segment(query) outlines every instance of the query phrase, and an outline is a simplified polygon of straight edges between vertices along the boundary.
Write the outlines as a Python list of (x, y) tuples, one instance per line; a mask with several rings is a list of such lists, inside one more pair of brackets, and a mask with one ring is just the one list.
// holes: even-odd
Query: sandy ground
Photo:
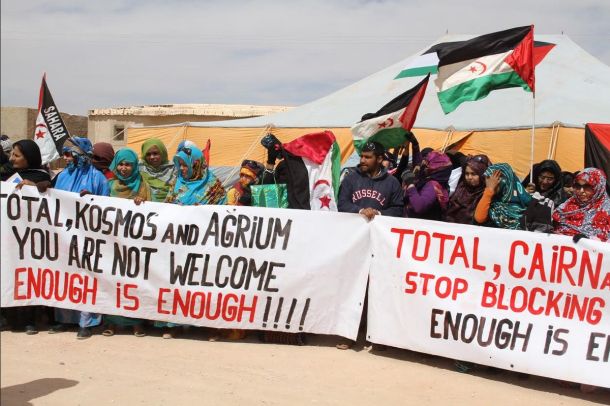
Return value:
[(450, 405), (460, 404), (477, 405), (567, 405), (610, 404), (610, 390), (584, 395), (577, 389), (560, 387), (556, 381), (538, 377), (523, 378), (509, 372), (492, 373), (484, 368), (472, 374), (462, 374), (454, 371), (450, 360), (397, 349), (377, 352), (358, 343), (353, 350), (341, 351), (334, 348), (335, 338), (314, 336), (302, 347), (260, 343), (254, 336), (239, 342), (208, 342), (206, 332), (196, 328), (180, 339), (164, 340), (157, 335), (138, 338), (126, 333), (110, 337), (98, 335), (83, 341), (76, 340), (74, 332), (50, 335), (45, 331), (33, 336), (11, 332), (1, 332), (1, 406), (24, 405), (204, 405), (388, 405), (421, 404)]

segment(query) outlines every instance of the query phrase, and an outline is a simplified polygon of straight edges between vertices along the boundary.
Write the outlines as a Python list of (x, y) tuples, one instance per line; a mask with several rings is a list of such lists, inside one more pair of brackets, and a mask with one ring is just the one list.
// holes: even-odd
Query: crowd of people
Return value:
[[(444, 152), (420, 147), (417, 138), (409, 132), (402, 146), (389, 151), (376, 141), (366, 143), (360, 152), (360, 164), (343, 170), (337, 205), (340, 212), (359, 213), (371, 221), (377, 215), (415, 218), (509, 229), (561, 234), (574, 237), (574, 241), (585, 238), (608, 242), (610, 235), (610, 201), (605, 173), (597, 168), (585, 168), (575, 173), (562, 171), (558, 162), (546, 160), (534, 165), (532, 174), (521, 181), (508, 163), (492, 163), (486, 155), (466, 156), (459, 152)], [(308, 201), (298, 189), (308, 189), (308, 183), (294, 178), (287, 163), (294, 157), (283, 149), (279, 140), (270, 134), (262, 144), (268, 149), (267, 161), (263, 164), (249, 159), (242, 161), (238, 180), (227, 190), (208, 166), (203, 151), (190, 141), (181, 142), (171, 161), (166, 147), (160, 139), (150, 139), (143, 143), (139, 155), (130, 148), (123, 148), (115, 152), (109, 143), (93, 144), (86, 137), (71, 137), (62, 148), (66, 167), (56, 177), (42, 164), (40, 150), (33, 140), (22, 140), (12, 143), (8, 137), (2, 136), (0, 175), (3, 181), (18, 174), (20, 185), (34, 185), (41, 191), (51, 188), (77, 193), (131, 199), (136, 204), (148, 201), (185, 205), (252, 205), (251, 186), (258, 183), (286, 183), (288, 188), (288, 207), (295, 209), (309, 208)], [(55, 309), (45, 316), (51, 323), (48, 333), (62, 332), (71, 324), (79, 326), (77, 337), (83, 339), (91, 336), (93, 327), (103, 324), (103, 335), (113, 336), (117, 328), (131, 327), (135, 336), (145, 336), (147, 323), (143, 320), (62, 309)], [(36, 321), (45, 308), (30, 306), (3, 309), (10, 328), (25, 330), (26, 334), (37, 334)], [(173, 338), (181, 326), (168, 322), (154, 321), (154, 327), (163, 329), (163, 338)], [(242, 330), (220, 332), (228, 339), (241, 339), (246, 335)], [(343, 344), (338, 348), (350, 348)]]

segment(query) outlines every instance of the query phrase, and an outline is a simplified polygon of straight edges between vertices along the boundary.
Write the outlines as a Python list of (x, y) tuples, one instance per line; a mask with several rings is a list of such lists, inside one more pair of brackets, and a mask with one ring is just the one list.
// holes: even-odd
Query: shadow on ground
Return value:
[(75, 380), (60, 378), (42, 378), (30, 382), (6, 387), (0, 389), (0, 398), (2, 406), (30, 406), (34, 404), (29, 401), (46, 396), (56, 391), (76, 386), (79, 382)]

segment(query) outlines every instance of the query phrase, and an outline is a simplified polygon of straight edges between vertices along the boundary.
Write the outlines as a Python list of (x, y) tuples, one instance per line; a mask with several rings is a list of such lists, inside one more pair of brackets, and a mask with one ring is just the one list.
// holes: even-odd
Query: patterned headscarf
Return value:
[(502, 175), (498, 191), (494, 197), (490, 206), (489, 215), (494, 224), (499, 228), (512, 229), (520, 229), (520, 220), (528, 205), (532, 198), (525, 190), (509, 165), (505, 163), (500, 163), (489, 166), (485, 171), (484, 176), (489, 177), (496, 171), (500, 171)]
[(575, 194), (556, 209), (553, 215), (554, 229), (555, 233), (572, 236), (578, 234), (583, 234), (591, 238), (596, 238), (602, 241), (608, 241), (610, 238), (610, 200), (605, 190), (607, 180), (605, 174), (601, 170), (594, 168), (586, 168), (576, 176), (574, 186), (579, 182), (585, 182), (593, 188), (594, 192), (592, 198), (587, 202), (581, 202)]
[[(176, 155), (173, 160), (177, 170), (178, 174), (174, 187), (170, 191), (166, 201), (173, 203), (185, 205), (206, 204), (224, 204), (226, 201), (226, 193), (221, 183), (212, 172), (207, 169), (207, 165), (202, 152), (198, 147), (183, 147)], [(186, 177), (183, 177), (180, 168), (180, 162), (184, 162), (188, 168)]]

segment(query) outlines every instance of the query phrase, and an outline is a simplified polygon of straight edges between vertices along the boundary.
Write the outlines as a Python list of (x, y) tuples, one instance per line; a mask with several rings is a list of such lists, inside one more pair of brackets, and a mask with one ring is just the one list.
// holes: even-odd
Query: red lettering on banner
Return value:
[(430, 288), (436, 296), (442, 299), (450, 297), (455, 301), (459, 295), (467, 291), (468, 289), (468, 283), (465, 279), (459, 278), (451, 278), (446, 276), (442, 276), (437, 279), (435, 275), (426, 273), (407, 272), (405, 276), (405, 282), (408, 287), (403, 290), (407, 294), (413, 294), (418, 292), (418, 285), (415, 279), (419, 276), (422, 282), (421, 285), (421, 292), (422, 296), (426, 296), (429, 291), (429, 283), (431, 284)]
[(519, 271), (515, 271), (515, 264), (516, 248), (518, 247), (522, 248), (523, 254), (527, 255), (529, 251), (528, 245), (524, 241), (516, 240), (511, 245), (509, 256), (509, 261), (508, 268), (510, 275), (516, 278), (522, 278), (526, 273), (526, 268), (521, 267)]
[(580, 297), (575, 294), (569, 294), (552, 290), (548, 290), (538, 287), (530, 289), (520, 285), (507, 289), (504, 284), (497, 284), (488, 281), (484, 283), (481, 299), (481, 306), (487, 308), (496, 308), (502, 310), (509, 310), (516, 313), (527, 312), (533, 315), (543, 315), (572, 319), (577, 319), (595, 325), (601, 321), (606, 302), (602, 297)]
[(16, 268), (15, 270), (14, 295), (14, 300), (22, 300), (27, 299), (27, 295), (22, 295), (18, 294), (20, 286), (24, 285), (24, 282), (19, 279), (21, 273), (26, 272), (26, 268), (22, 267), (23, 268)]
[[(15, 277), (14, 300), (26, 300), (40, 298), (51, 301), (60, 302), (67, 300), (72, 303), (77, 304), (85, 304), (90, 303), (95, 306), (97, 296), (98, 282), (96, 278), (81, 274), (64, 272), (58, 270), (44, 269), (38, 267), (36, 271), (31, 267), (23, 267), (15, 269)], [(21, 280), (22, 274), (27, 272), (27, 278), (25, 281)], [(25, 292), (21, 291), (23, 287), (26, 287)]]
[[(228, 322), (234, 321), (241, 322), (245, 313), (249, 313), (248, 321), (252, 323), (254, 322), (256, 307), (258, 300), (258, 296), (253, 296), (250, 303), (246, 303), (247, 299), (247, 295), (239, 295), (232, 293), (225, 294), (221, 293), (182, 291), (179, 289), (168, 289), (160, 288), (157, 301), (157, 313), (164, 314), (178, 315), (186, 318), (215, 320), (219, 318)], [(165, 294), (171, 294), (171, 299), (164, 299)]]
[[(414, 236), (414, 241), (412, 251), (412, 258), (419, 261), (423, 261), (427, 260), (429, 252), (430, 244), (430, 234), (424, 231), (417, 231)], [(420, 240), (419, 236), (424, 236), (424, 251), (422, 256), (417, 254)]]
[(124, 287), (124, 295), (125, 299), (127, 299), (132, 300), (133, 304), (132, 306), (124, 306), (123, 308), (126, 310), (134, 311), (139, 309), (139, 299), (137, 296), (130, 294), (130, 290), (139, 288), (136, 284), (125, 284)]
[(466, 268), (469, 268), (469, 264), (464, 245), (463, 239), (462, 237), (458, 237), (451, 256), (449, 264), (453, 266), (457, 258), (461, 258)]
[(450, 240), (450, 241), (455, 239), (455, 236), (453, 235), (441, 233), (434, 233), (431, 235), (435, 238), (439, 239), (439, 245), (440, 243), (439, 252), (439, 263), (442, 264), (444, 263), (444, 258), (445, 242), (446, 240)]
[(391, 228), (390, 232), (399, 234), (399, 238), (397, 246), (396, 254), (396, 258), (400, 258), (401, 256), (402, 247), (404, 236), (405, 235), (409, 235), (414, 233), (414, 230), (397, 228)]
[(481, 271), (485, 271), (486, 267), (485, 266), (478, 263), (478, 255), (479, 237), (474, 237), (473, 242), (473, 269), (475, 269)]

